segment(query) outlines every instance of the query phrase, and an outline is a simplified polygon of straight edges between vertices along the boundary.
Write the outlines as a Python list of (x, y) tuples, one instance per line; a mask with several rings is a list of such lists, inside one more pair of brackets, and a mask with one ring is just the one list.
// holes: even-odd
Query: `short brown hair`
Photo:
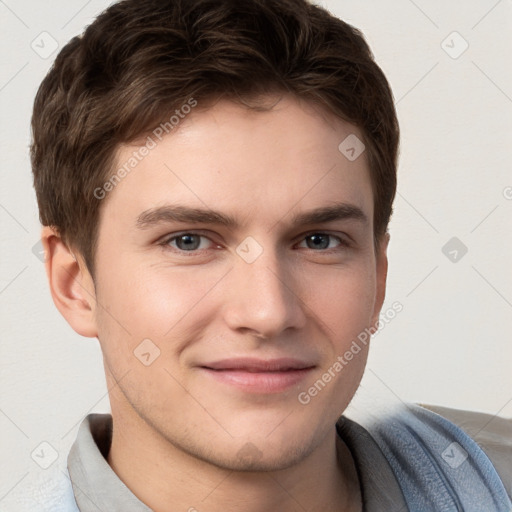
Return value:
[(92, 276), (101, 202), (93, 192), (105, 182), (112, 170), (118, 145), (134, 141), (160, 123), (192, 97), (201, 104), (221, 97), (239, 101), (277, 90), (320, 103), (329, 111), (361, 129), (371, 174), (375, 205), (374, 232), (376, 240), (386, 232), (395, 194), (399, 130), (391, 89), (361, 33), (326, 10), (305, 0), (124, 0), (109, 7), (81, 35), (74, 38), (61, 50), (36, 94), (32, 120), (33, 141), (31, 147), (31, 159), (41, 223), (56, 228), (65, 243), (80, 251)]

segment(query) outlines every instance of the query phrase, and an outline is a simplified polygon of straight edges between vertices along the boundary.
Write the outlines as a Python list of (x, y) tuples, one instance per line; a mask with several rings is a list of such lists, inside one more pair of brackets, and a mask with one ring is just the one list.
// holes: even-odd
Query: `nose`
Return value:
[(235, 266), (228, 276), (226, 287), (228, 298), (224, 305), (224, 318), (229, 327), (234, 330), (248, 332), (257, 337), (269, 339), (275, 338), (287, 329), (301, 329), (306, 323), (305, 304), (300, 295), (298, 276), (293, 270), (292, 262), (280, 261), (276, 251), (266, 248), (256, 260), (250, 263), (235, 254)]

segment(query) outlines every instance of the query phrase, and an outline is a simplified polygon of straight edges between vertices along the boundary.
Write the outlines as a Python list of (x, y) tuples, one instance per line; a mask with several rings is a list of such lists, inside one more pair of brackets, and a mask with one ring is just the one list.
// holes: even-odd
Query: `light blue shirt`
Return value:
[[(462, 429), (438, 414), (414, 404), (407, 404), (394, 409), (374, 420), (360, 424), (342, 415), (336, 425), (336, 430), (352, 453), (359, 477), (365, 512), (460, 512), (512, 512), (512, 502), (497, 471), (484, 451)], [(44, 502), (37, 512), (151, 512), (150, 508), (138, 500), (117, 476), (106, 461), (112, 438), (112, 417), (107, 414), (89, 414), (83, 421), (68, 457), (68, 475), (63, 474), (57, 490), (44, 497)], [(512, 461), (507, 461), (509, 471)], [(29, 511), (20, 507), (20, 512)], [(512, 434), (507, 442), (512, 442)]]

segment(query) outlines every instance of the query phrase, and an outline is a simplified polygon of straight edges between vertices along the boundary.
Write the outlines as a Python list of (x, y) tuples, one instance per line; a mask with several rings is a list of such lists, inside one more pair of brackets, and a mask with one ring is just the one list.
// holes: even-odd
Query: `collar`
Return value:
[(106, 458), (110, 449), (112, 437), (112, 416), (108, 414), (94, 414), (87, 415), (80, 425), (76, 440), (72, 446), (68, 456), (68, 468), (75, 498), (81, 512), (96, 512), (106, 510), (123, 510), (123, 512), (153, 512), (141, 502), (119, 478), (107, 462)]
[[(112, 439), (112, 415), (94, 413), (88, 415), (81, 423), (76, 439), (68, 455), (68, 468), (75, 498), (81, 512), (97, 512), (101, 510), (123, 510), (123, 512), (152, 512), (150, 508), (140, 501), (120, 479), (107, 462), (107, 458)], [(407, 510), (404, 498), (397, 481), (381, 450), (367, 431), (352, 420), (341, 416), (336, 425), (337, 433), (347, 445), (353, 456), (361, 487), (365, 512), (394, 511)]]

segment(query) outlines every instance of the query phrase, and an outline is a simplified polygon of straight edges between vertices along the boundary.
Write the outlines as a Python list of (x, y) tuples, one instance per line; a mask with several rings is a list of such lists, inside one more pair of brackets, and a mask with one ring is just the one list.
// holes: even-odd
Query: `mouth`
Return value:
[(211, 362), (198, 367), (208, 377), (223, 384), (237, 388), (249, 393), (269, 394), (282, 392), (300, 383), (316, 366), (311, 363), (289, 358), (284, 358), (268, 360), (249, 358), (237, 358)]

